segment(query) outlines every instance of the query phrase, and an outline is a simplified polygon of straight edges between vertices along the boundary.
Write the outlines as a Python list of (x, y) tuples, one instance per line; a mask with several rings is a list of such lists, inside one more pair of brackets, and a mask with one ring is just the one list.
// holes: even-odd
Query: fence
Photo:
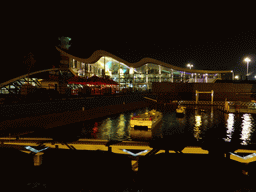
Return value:
[[(239, 108), (256, 108), (256, 103), (254, 102), (250, 102), (234, 101), (228, 101), (230, 107), (235, 107), (237, 105), (241, 107)], [(212, 101), (197, 101), (197, 104), (200, 105), (211, 105), (224, 106), (225, 102), (226, 101), (213, 101), (213, 105), (211, 102)], [(179, 101), (178, 104), (187, 105), (196, 105), (196, 101)]]
[(213, 103), (210, 101), (197, 101), (197, 104), (196, 101), (178, 101), (178, 104), (183, 105), (197, 105), (195, 104), (200, 105), (224, 105), (224, 101), (213, 101)]

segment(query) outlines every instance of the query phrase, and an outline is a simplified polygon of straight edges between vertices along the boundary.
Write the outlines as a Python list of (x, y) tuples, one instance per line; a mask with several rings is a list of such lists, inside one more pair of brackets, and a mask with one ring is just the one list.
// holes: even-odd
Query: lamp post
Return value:
[(187, 64), (187, 68), (188, 66), (190, 69), (194, 66), (191, 64)]
[(232, 80), (234, 80), (234, 72), (235, 71), (231, 70), (232, 76)]
[(249, 62), (251, 61), (247, 56), (247, 59), (246, 57), (244, 61), (248, 62), (247, 63), (247, 71), (246, 78), (248, 81), (248, 70)]
[[(191, 68), (190, 69), (194, 66), (193, 65), (189, 63), (188, 65), (187, 63), (187, 67)], [(193, 81), (193, 72), (191, 76), (192, 78)]]

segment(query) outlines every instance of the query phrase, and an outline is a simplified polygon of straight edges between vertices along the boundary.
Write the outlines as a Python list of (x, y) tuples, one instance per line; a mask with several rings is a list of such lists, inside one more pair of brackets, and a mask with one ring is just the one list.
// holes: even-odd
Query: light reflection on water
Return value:
[(234, 119), (235, 115), (232, 113), (228, 113), (230, 114), (224, 114), (224, 118), (226, 119), (226, 127), (227, 131), (225, 132), (227, 132), (226, 136), (225, 141), (230, 142), (232, 137), (232, 135), (234, 131)]
[(195, 120), (194, 133), (194, 137), (198, 140), (199, 140), (201, 131), (200, 128), (202, 124), (201, 115), (195, 115)]
[(241, 136), (242, 143), (240, 144), (245, 145), (246, 145), (250, 142), (250, 138), (253, 127), (252, 126), (252, 115), (250, 114), (243, 114), (242, 119), (243, 119), (242, 122), (242, 126), (241, 124), (242, 129)]
[[(163, 122), (161, 127), (153, 132), (152, 133), (150, 138), (150, 134), (145, 134), (146, 139), (150, 139), (154, 138), (187, 133), (194, 137), (197, 141), (201, 139), (207, 139), (208, 136), (212, 137), (223, 138), (227, 142), (232, 142), (239, 143), (243, 145), (247, 145), (251, 143), (256, 143), (256, 137), (254, 137), (254, 130), (256, 119), (256, 115), (246, 114), (242, 114), (238, 115), (233, 113), (225, 114), (212, 107), (202, 106), (197, 109), (192, 106), (188, 106), (186, 109), (186, 115), (182, 118), (177, 118), (176, 115), (175, 110), (163, 111), (156, 109), (163, 113)], [(65, 129), (69, 129), (68, 133), (69, 133), (76, 129), (81, 129), (80, 138), (91, 138), (109, 140), (135, 140), (131, 137), (130, 126), (130, 120), (132, 116), (153, 109), (153, 108), (148, 107), (146, 108), (124, 113), (99, 120), (75, 124), (70, 127), (65, 127)], [(34, 137), (36, 133), (28, 134), (28, 137)], [(63, 129), (58, 129), (58, 134), (64, 130)], [(143, 131), (139, 133), (143, 135)], [(41, 134), (37, 134), (38, 138)], [(204, 111), (200, 110), (204, 108)], [(48, 134), (46, 133), (44, 137)]]
[[(239, 144), (246, 145), (251, 143), (251, 136), (254, 131), (255, 121), (255, 117), (249, 114), (238, 115), (232, 114), (234, 113), (225, 114), (217, 110), (213, 107), (200, 107), (200, 109), (194, 109), (194, 107), (187, 107), (185, 117), (181, 118), (176, 118), (175, 110), (169, 111), (162, 111), (163, 115), (163, 122), (161, 127), (156, 134), (160, 135), (160, 137), (168, 135), (178, 134), (189, 133), (197, 140), (204, 139), (207, 134), (211, 131), (212, 137), (216, 137), (223, 138), (227, 142), (232, 142), (230, 141), (238, 142), (236, 138), (234, 140), (232, 137), (235, 131), (237, 135), (239, 131), (240, 132)], [(151, 110), (150, 108), (147, 108), (122, 114), (115, 116), (103, 120), (98, 130), (99, 130), (96, 138), (101, 139), (128, 140), (134, 139), (130, 135), (130, 123), (129, 121), (132, 116), (136, 114)], [(204, 108), (204, 111), (200, 110)], [(89, 129), (86, 126), (85, 129)]]

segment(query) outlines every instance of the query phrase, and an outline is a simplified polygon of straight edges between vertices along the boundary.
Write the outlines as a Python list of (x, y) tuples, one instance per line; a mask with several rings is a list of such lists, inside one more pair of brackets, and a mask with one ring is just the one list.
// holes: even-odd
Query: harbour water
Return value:
[[(175, 109), (167, 110), (163, 106), (161, 109), (154, 106), (115, 115), (105, 118), (88, 121), (51, 129), (37, 131), (21, 136), (22, 137), (46, 137), (75, 140), (82, 138), (106, 140), (149, 140), (171, 136), (181, 136), (186, 135), (196, 141), (190, 144), (195, 146), (197, 141), (209, 140), (209, 138), (222, 139), (226, 141), (241, 145), (248, 145), (256, 143), (256, 135), (255, 131), (256, 121), (256, 114), (238, 114), (232, 113), (226, 114), (218, 110), (217, 107), (211, 106), (198, 106), (196, 109), (195, 106), (187, 106), (185, 116), (180, 118), (176, 117)], [(132, 116), (153, 109), (153, 108), (163, 113), (163, 121), (161, 126), (157, 130), (149, 131), (143, 131), (136, 133), (136, 137), (132, 134), (130, 126), (130, 120)]]

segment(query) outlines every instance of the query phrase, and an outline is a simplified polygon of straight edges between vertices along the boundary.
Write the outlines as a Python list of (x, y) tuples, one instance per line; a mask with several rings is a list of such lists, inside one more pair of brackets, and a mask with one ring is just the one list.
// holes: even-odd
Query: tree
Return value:
[(71, 40), (71, 38), (62, 36), (62, 37), (57, 38), (61, 41), (61, 44), (59, 46), (63, 49), (67, 49), (68, 50), (71, 45), (69, 45), (69, 43)]

